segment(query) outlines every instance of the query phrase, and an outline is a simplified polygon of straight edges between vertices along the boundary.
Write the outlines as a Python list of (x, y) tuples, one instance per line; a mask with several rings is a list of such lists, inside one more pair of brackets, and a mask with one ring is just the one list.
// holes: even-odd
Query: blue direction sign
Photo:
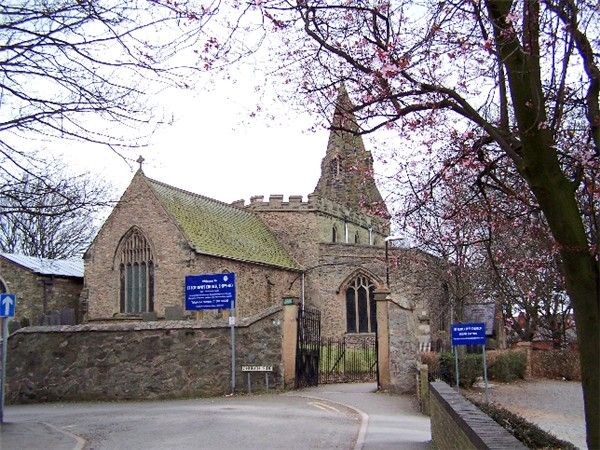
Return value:
[(16, 296), (15, 294), (0, 294), (0, 317), (14, 317), (15, 314)]
[(235, 273), (223, 273), (221, 274), (189, 275), (185, 277), (185, 298), (186, 310), (223, 309), (233, 308), (235, 304)]
[(452, 346), (465, 345), (485, 345), (485, 323), (466, 323), (464, 324), (452, 324)]

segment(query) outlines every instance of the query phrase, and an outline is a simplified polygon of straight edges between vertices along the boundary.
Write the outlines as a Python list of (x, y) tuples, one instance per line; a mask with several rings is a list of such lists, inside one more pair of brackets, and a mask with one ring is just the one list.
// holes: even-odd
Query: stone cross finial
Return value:
[(138, 159), (137, 158), (136, 162), (139, 163), (139, 169), (142, 170), (142, 165), (145, 160), (141, 155), (140, 155)]

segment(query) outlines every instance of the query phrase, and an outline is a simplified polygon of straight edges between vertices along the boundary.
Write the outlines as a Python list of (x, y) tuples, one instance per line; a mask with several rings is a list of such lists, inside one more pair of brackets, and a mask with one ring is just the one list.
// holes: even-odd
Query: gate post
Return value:
[(295, 388), (296, 366), (297, 338), (298, 322), (297, 324), (298, 308), (298, 297), (288, 296), (283, 299), (282, 350), (284, 388)]
[(388, 298), (390, 294), (390, 290), (386, 288), (379, 288), (374, 291), (374, 298), (376, 302), (377, 338), (377, 353), (378, 375), (378, 389), (388, 390), (391, 386), (389, 333), (389, 325)]

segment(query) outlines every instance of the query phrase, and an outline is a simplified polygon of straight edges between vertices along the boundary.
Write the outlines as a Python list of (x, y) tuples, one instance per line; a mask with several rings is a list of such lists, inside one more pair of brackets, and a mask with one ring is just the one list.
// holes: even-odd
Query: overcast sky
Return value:
[[(260, 115), (254, 118), (249, 115), (256, 107), (257, 98), (244, 86), (225, 83), (212, 91), (173, 91), (166, 95), (162, 104), (167, 114), (173, 116), (173, 125), (164, 125), (152, 136), (150, 147), (125, 153), (134, 161), (140, 153), (144, 157), (143, 169), (147, 176), (190, 191), (228, 202), (243, 198), (247, 200), (253, 195), (306, 195), (312, 192), (318, 180), (321, 160), (325, 154), (329, 132), (322, 127), (316, 132), (307, 131), (320, 118), (287, 110), (284, 105), (275, 102), (267, 107), (276, 119), (272, 120)], [(84, 151), (77, 144), (61, 147), (61, 157), (75, 170), (86, 171), (111, 182), (119, 195), (124, 191), (138, 166), (134, 162), (131, 168), (119, 157), (106, 148), (98, 147)]]

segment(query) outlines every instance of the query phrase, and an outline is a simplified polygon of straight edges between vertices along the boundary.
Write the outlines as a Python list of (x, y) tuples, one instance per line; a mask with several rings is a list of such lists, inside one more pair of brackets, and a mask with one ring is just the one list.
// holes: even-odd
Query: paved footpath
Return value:
[(317, 398), (340, 404), (355, 410), (362, 418), (362, 423), (356, 445), (355, 450), (363, 449), (367, 450), (376, 449), (428, 449), (433, 448), (431, 444), (430, 418), (419, 412), (414, 395), (393, 395), (376, 392), (376, 384), (363, 383), (361, 384), (341, 384), (323, 385), (298, 391), (293, 391), (284, 395), (297, 395)]
[(81, 438), (63, 430), (57, 428), (49, 424), (40, 422), (16, 423), (8, 423), (0, 424), (0, 449), (5, 449), (9, 450), (16, 449), (80, 450), (83, 450), (85, 442)]

